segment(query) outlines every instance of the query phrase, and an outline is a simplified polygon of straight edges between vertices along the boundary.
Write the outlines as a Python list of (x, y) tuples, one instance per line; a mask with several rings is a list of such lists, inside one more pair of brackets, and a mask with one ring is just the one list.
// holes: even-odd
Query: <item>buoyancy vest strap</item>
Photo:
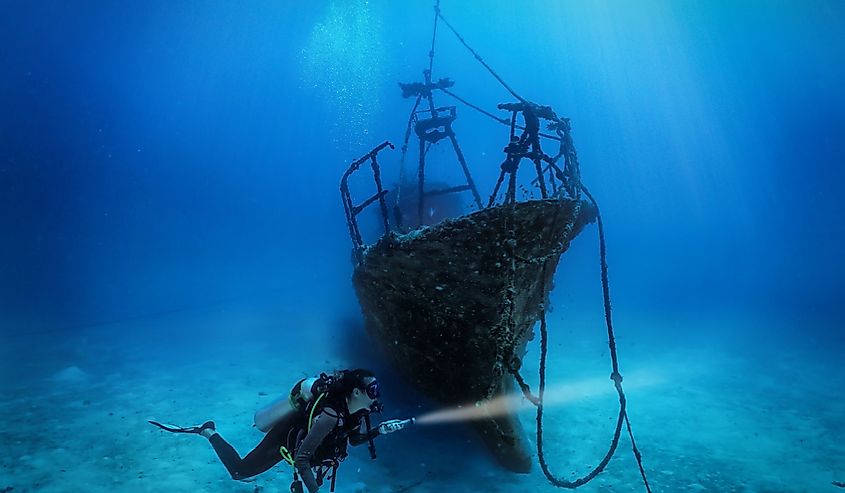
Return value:
[(316, 400), (313, 405), (310, 412), (308, 422), (307, 431), (310, 432), (313, 423), (314, 415), (314, 411), (316, 410), (319, 403), (327, 394), (326, 393), (322, 393)]
[(285, 446), (281, 446), (280, 449), (280, 454), (284, 460), (290, 464), (292, 466), (294, 466), (294, 459), (292, 455)]

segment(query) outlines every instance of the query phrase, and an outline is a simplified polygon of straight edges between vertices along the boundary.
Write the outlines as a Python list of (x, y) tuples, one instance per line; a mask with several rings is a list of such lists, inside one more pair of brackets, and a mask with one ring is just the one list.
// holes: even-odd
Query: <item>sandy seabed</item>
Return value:
[[(249, 482), (232, 481), (204, 438), (166, 433), (147, 425), (148, 418), (189, 426), (214, 418), (220, 433), (245, 455), (263, 436), (251, 425), (254, 410), (286, 391), (300, 377), (326, 369), (362, 365), (356, 354), (327, 348), (325, 336), (335, 323), (320, 315), (296, 316), (262, 308), (224, 306), (109, 324), (67, 332), (4, 337), (0, 381), (0, 492), (223, 492), (288, 492), (292, 472), (284, 462)], [(832, 351), (816, 351), (812, 344), (781, 340), (752, 345), (706, 338), (658, 337), (654, 333), (675, 334), (680, 330), (698, 334), (732, 323), (742, 333), (742, 322), (698, 322), (693, 326), (669, 321), (621, 319), (618, 324), (620, 360), (634, 433), (654, 492), (845, 492), (832, 483), (845, 480), (845, 410), (843, 366)], [(482, 491), (486, 492), (555, 491), (538, 468), (523, 476), (500, 471), (471, 433), (458, 425), (417, 427), (377, 440), (379, 458), (371, 462), (365, 447), (353, 448), (338, 472), (337, 493)], [(600, 327), (583, 336), (552, 315), (549, 403), (545, 420), (546, 457), (555, 474), (571, 479), (597, 463), (610, 443), (618, 402), (610, 380), (606, 348)], [(587, 492), (644, 492), (628, 438), (624, 435), (614, 458), (599, 477), (579, 490)], [(426, 412), (432, 403), (392, 403), (388, 386), (384, 400), (399, 415), (385, 414), (386, 419)], [(526, 404), (519, 412), (534, 445), (534, 410)], [(532, 346), (523, 371), (536, 383), (537, 348)]]

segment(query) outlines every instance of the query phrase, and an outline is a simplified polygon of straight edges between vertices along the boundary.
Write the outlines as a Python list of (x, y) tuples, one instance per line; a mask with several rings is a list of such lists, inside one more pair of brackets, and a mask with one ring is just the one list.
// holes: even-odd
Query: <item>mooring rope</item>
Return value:
[(430, 59), (428, 71), (430, 73), (432, 73), (433, 66), (434, 60), (435, 49), (435, 45), (437, 30), (438, 19), (440, 12), (440, 0), (437, 0), (434, 9), (435, 13), (434, 16), (432, 37), (431, 46), (429, 53), (429, 59)]
[(449, 90), (444, 88), (439, 88), (440, 91), (448, 95), (457, 100), (468, 107), (475, 110), (480, 113), (502, 124), (509, 126), (511, 125), (510, 120), (505, 118), (501, 118), (466, 100)]
[[(623, 421), (626, 426), (633, 450), (646, 491), (651, 491), (642, 462), (642, 456), (636, 444), (627, 411), (627, 400), (622, 387), (622, 376), (619, 372), (615, 338), (612, 322), (612, 314), (606, 257), (607, 252), (603, 224), (597, 202), (580, 180), (580, 169), (569, 131), (568, 121), (557, 119), (557, 138), (539, 133), (537, 135), (561, 141), (561, 153), (548, 161), (551, 167), (560, 170), (555, 164), (562, 155), (566, 161), (565, 172), (569, 181), (564, 185), (574, 202), (571, 216), (564, 229), (561, 244), (549, 254), (528, 261), (542, 264), (540, 277), (541, 299), (539, 310), (541, 337), (541, 347), (538, 396), (534, 396), (518, 369), (514, 367), (516, 338), (514, 317), (516, 260), (515, 213), (516, 200), (513, 196), (516, 170), (512, 173), (504, 205), (509, 206), (509, 215), (505, 225), (508, 236), (506, 248), (510, 254), (509, 270), (510, 276), (504, 299), (505, 317), (495, 329), (495, 336), (504, 348), (497, 344), (496, 363), (493, 370), (495, 376), (501, 374), (503, 365), (515, 378), (527, 399), (537, 407), (537, 440), (538, 458), (545, 477), (555, 486), (574, 489), (589, 482), (604, 470), (618, 447)], [(552, 473), (545, 458), (543, 435), (544, 400), (546, 380), (546, 362), (548, 351), (548, 332), (545, 314), (548, 295), (546, 287), (546, 277), (549, 260), (562, 253), (569, 245), (581, 208), (581, 191), (589, 199), (596, 213), (600, 246), (601, 277), (605, 317), (612, 368), (611, 379), (619, 397), (619, 411), (612, 441), (608, 450), (598, 465), (586, 475), (573, 481), (560, 478)], [(440, 0), (435, 5), (435, 20), (430, 53), (429, 76), (433, 65), (438, 17), (483, 67), (513, 96), (522, 103), (529, 104), (502, 79), (465, 40), (443, 15), (440, 9)], [(447, 94), (473, 109), (501, 123), (510, 125), (512, 137), (516, 126), (514, 117), (508, 122), (459, 97), (450, 91), (440, 88)], [(552, 225), (556, 224), (562, 207), (558, 207)], [(500, 175), (496, 190), (500, 187), (505, 174)], [(495, 190), (490, 199), (490, 206), (497, 195)], [(488, 400), (494, 387), (488, 388)]]
[(499, 76), (497, 72), (492, 69), (475, 50), (469, 46), (465, 40), (457, 31), (443, 16), (439, 8), (439, 1), (436, 10), (436, 14), (452, 32), (457, 37), (461, 44), (471, 52), (474, 57), (507, 91), (522, 103), (528, 102), (518, 94)]
[[(470, 102), (453, 92), (442, 87), (437, 89), (455, 99), (470, 108), (490, 118), (499, 123), (507, 126), (511, 126), (510, 120), (506, 118), (500, 118), (478, 106)], [(544, 138), (557, 141), (561, 141), (561, 137), (557, 136), (539, 132), (538, 135)], [(525, 130), (525, 127), (521, 125), (516, 125), (515, 128), (521, 130)]]
[[(606, 258), (607, 254), (603, 223), (597, 202), (585, 185), (579, 184), (580, 188), (590, 201), (596, 211), (597, 225), (600, 247), (601, 280), (602, 284), (605, 318), (608, 335), (608, 341), (613, 371), (610, 378), (614, 381), (614, 385), (618, 393), (620, 401), (620, 413), (624, 415), (627, 429), (634, 453), (643, 482), (647, 492), (652, 493), (642, 463), (642, 456), (636, 444), (629, 418), (627, 414), (627, 401), (622, 386), (622, 376), (619, 372), (616, 345), (612, 321), (612, 313), (608, 275), (608, 270)], [(545, 316), (543, 312), (541, 320), (545, 323)]]
[[(622, 376), (619, 369), (613, 325), (608, 272), (606, 258), (607, 252), (603, 224), (597, 202), (580, 180), (580, 166), (571, 136), (569, 124), (558, 127), (561, 133), (561, 150), (551, 164), (563, 156), (566, 162), (565, 168), (567, 177), (566, 188), (573, 202), (569, 217), (562, 232), (560, 244), (553, 249), (553, 253), (530, 259), (528, 263), (543, 263), (539, 275), (541, 299), (539, 310), (541, 337), (541, 350), (539, 370), (539, 387), (537, 396), (532, 394), (528, 385), (515, 366), (514, 348), (519, 338), (515, 333), (516, 328), (513, 316), (513, 284), (516, 268), (515, 237), (513, 213), (514, 201), (510, 203), (511, 218), (507, 241), (512, 258), (509, 267), (510, 281), (505, 297), (506, 308), (510, 310), (504, 318), (508, 325), (509, 331), (508, 338), (499, 333), (499, 339), (507, 345), (505, 351), (497, 350), (497, 355), (504, 353), (506, 368), (513, 375), (526, 398), (537, 407), (537, 442), (538, 458), (542, 471), (552, 485), (563, 488), (575, 489), (589, 482), (604, 470), (617, 450), (623, 424), (625, 424), (642, 479), (647, 492), (651, 493), (642, 462), (642, 456), (636, 444), (627, 411), (627, 400), (622, 387)], [(583, 477), (572, 480), (560, 478), (552, 472), (545, 458), (543, 417), (546, 380), (546, 362), (548, 351), (548, 332), (545, 314), (548, 295), (546, 280), (549, 261), (567, 249), (572, 239), (581, 210), (581, 196), (582, 192), (591, 203), (596, 213), (600, 246), (601, 278), (605, 317), (612, 368), (611, 378), (619, 397), (619, 411), (611, 444), (599, 464)], [(551, 222), (552, 228), (557, 224), (562, 207), (558, 207)], [(515, 168), (510, 177), (513, 184)], [(515, 122), (512, 118), (512, 131)]]
[[(642, 456), (637, 446), (627, 412), (627, 400), (622, 387), (622, 377), (619, 372), (614, 333), (612, 323), (611, 307), (606, 258), (606, 246), (603, 227), (597, 203), (586, 188), (581, 188), (596, 210), (600, 245), (600, 257), (605, 315), (612, 368), (611, 378), (619, 397), (619, 410), (611, 444), (599, 464), (584, 476), (574, 480), (569, 480), (556, 476), (551, 470), (545, 458), (543, 417), (546, 380), (546, 363), (548, 352), (548, 336), (547, 323), (545, 315), (548, 292), (546, 286), (546, 280), (549, 256), (543, 262), (540, 275), (541, 302), (539, 308), (541, 338), (538, 395), (532, 394), (528, 385), (517, 369), (508, 363), (508, 370), (514, 376), (526, 399), (536, 406), (537, 442), (538, 460), (545, 477), (555, 486), (563, 488), (574, 489), (588, 483), (596, 477), (605, 469), (618, 447), (623, 423), (625, 424), (632, 446), (633, 451), (646, 491), (651, 491), (642, 462)], [(566, 225), (573, 225), (578, 220), (576, 215)], [(561, 208), (556, 213), (552, 224), (556, 224)], [(571, 238), (565, 237), (562, 242), (568, 244)]]

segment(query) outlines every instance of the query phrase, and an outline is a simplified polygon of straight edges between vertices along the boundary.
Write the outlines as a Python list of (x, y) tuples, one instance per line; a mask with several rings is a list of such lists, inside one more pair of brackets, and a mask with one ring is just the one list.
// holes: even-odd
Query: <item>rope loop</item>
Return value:
[[(497, 342), (495, 362), (491, 370), (494, 378), (486, 393), (485, 402), (495, 394), (502, 376), (506, 370), (513, 375), (524, 395), (537, 409), (537, 442), (538, 458), (544, 475), (553, 486), (573, 489), (588, 483), (604, 470), (617, 448), (624, 422), (631, 441), (632, 447), (646, 491), (652, 493), (642, 464), (641, 454), (636, 445), (627, 412), (627, 401), (622, 386), (623, 377), (619, 371), (612, 320), (604, 230), (597, 202), (581, 181), (580, 168), (571, 135), (570, 119), (557, 117), (550, 107), (540, 107), (520, 96), (482, 58), (444, 17), (437, 0), (434, 7), (435, 16), (430, 52), (429, 76), (433, 67), (438, 20), (442, 21), (458, 40), (497, 81), (506, 90), (530, 110), (522, 112), (524, 117), (532, 116), (531, 122), (526, 118), (524, 130), (531, 135), (532, 155), (526, 155), (527, 149), (514, 149), (502, 165), (500, 175), (487, 205), (491, 207), (507, 173), (510, 177), (504, 205), (510, 205), (505, 224), (507, 239), (506, 255), (509, 255), (507, 285), (502, 294), (502, 318), (491, 331)], [(576, 222), (581, 212), (581, 197), (582, 191), (596, 211), (600, 247), (601, 278), (605, 316), (612, 369), (611, 378), (619, 397), (619, 411), (611, 444), (599, 464), (584, 476), (573, 481), (554, 476), (545, 460), (543, 437), (544, 398), (546, 382), (546, 361), (548, 349), (548, 334), (545, 314), (549, 292), (546, 286), (546, 277), (549, 260), (563, 253), (569, 246)], [(539, 183), (545, 199), (544, 173), (548, 172), (554, 189), (554, 177), (562, 181), (561, 187), (553, 195), (563, 200), (565, 194), (574, 202), (570, 218), (563, 229), (560, 240), (550, 239), (550, 244), (557, 244), (550, 254), (528, 259), (518, 258), (515, 252), (516, 240), (514, 228), (515, 192), (515, 175), (522, 156), (534, 160), (539, 177), (534, 181)], [(540, 271), (541, 301), (538, 305), (541, 336), (538, 396), (533, 394), (518, 369), (521, 362), (514, 355), (517, 338), (514, 314), (516, 260), (533, 264), (542, 264)], [(462, 103), (501, 123), (511, 125), (511, 140), (516, 134), (515, 110), (509, 122), (470, 103), (444, 88), (438, 88)], [(560, 150), (554, 158), (542, 153), (539, 144), (539, 136), (560, 141)], [(540, 133), (538, 123), (533, 111), (539, 111), (550, 121), (548, 129), (555, 132), (557, 137)], [(403, 164), (411, 122), (409, 118), (402, 158)], [(562, 207), (558, 207), (552, 224), (556, 224)], [(557, 165), (560, 158), (564, 159), (563, 168)], [(418, 96), (412, 115), (420, 101)], [(548, 164), (543, 170), (541, 162)]]

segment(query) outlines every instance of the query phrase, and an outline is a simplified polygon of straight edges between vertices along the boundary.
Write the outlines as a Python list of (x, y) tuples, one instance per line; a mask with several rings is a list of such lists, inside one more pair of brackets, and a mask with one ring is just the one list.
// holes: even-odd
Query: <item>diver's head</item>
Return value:
[(349, 413), (352, 414), (362, 410), (379, 410), (381, 406), (379, 401), (380, 393), (379, 384), (375, 377), (375, 374), (365, 369), (357, 369), (345, 372), (342, 381), (342, 388), (345, 395)]

